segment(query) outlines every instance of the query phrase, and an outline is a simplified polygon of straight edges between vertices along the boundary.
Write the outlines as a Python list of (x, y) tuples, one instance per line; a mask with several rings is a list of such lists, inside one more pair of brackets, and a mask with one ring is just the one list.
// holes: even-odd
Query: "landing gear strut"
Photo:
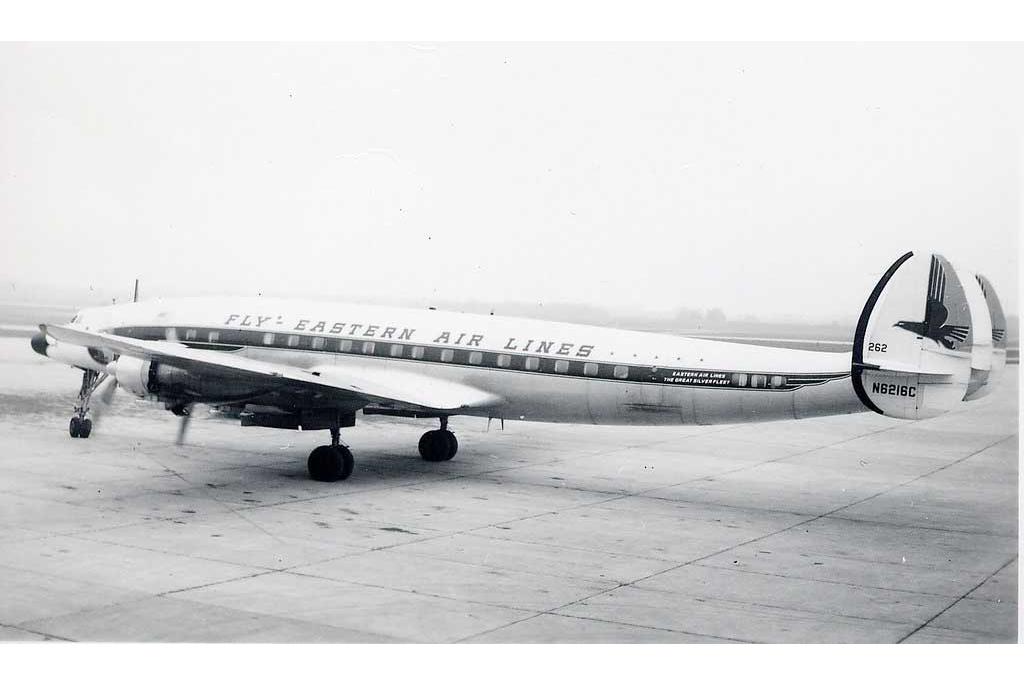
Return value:
[(332, 445), (324, 445), (316, 447), (310, 454), (307, 463), (310, 476), (316, 481), (331, 482), (348, 479), (354, 468), (354, 458), (348, 448), (340, 442), (340, 426), (334, 426), (330, 428)]
[(430, 462), (436, 462), (447, 461), (453, 458), (458, 450), (458, 441), (454, 433), (448, 430), (448, 417), (440, 417), (440, 430), (429, 431), (423, 434), (419, 442), (419, 451), (423, 460)]
[(90, 407), (91, 396), (100, 384), (107, 378), (107, 374), (102, 374), (92, 370), (84, 370), (82, 382), (78, 396), (78, 402), (74, 409), (74, 414), (69, 423), (69, 433), (72, 438), (89, 438), (92, 428), (92, 421), (87, 417)]

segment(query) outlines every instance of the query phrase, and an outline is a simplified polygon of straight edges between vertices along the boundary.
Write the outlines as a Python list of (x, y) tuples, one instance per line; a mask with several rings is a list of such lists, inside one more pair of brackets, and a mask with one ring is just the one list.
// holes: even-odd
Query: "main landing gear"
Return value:
[[(340, 426), (335, 426), (330, 428), (332, 441), (330, 445), (317, 446), (309, 455), (307, 465), (311, 478), (318, 481), (331, 482), (347, 479), (352, 473), (354, 468), (354, 458), (349, 449), (340, 442)], [(447, 427), (448, 422), (447, 417), (440, 417), (441, 429), (425, 432), (419, 442), (419, 452), (424, 460), (430, 462), (441, 462), (451, 460), (458, 450), (458, 439)]]
[(441, 426), (440, 430), (429, 431), (423, 434), (418, 445), (420, 454), (423, 460), (430, 462), (439, 462), (451, 460), (458, 451), (458, 441), (453, 432), (449, 431), (447, 427), (448, 421), (447, 417), (440, 417)]
[(316, 447), (310, 454), (307, 463), (310, 476), (316, 481), (331, 482), (348, 479), (354, 468), (354, 458), (348, 448), (340, 443), (340, 427), (331, 427), (331, 445), (324, 445)]
[(107, 374), (102, 374), (92, 370), (84, 370), (82, 382), (78, 396), (78, 403), (74, 408), (74, 414), (69, 423), (69, 433), (72, 438), (89, 438), (92, 428), (92, 421), (87, 417), (90, 407), (90, 400), (93, 393), (102, 382), (107, 378)]

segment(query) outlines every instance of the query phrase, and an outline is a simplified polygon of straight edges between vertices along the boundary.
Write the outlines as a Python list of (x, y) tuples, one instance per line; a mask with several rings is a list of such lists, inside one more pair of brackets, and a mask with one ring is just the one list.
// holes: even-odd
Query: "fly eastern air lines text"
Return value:
[[(243, 327), (284, 329), (298, 332), (353, 336), (383, 339), (411, 341), (416, 329), (412, 328), (374, 324), (319, 321), (300, 319), (293, 325), (289, 325), (284, 316), (273, 316), (229, 314), (223, 324)], [(589, 357), (594, 349), (593, 345), (535, 339), (508, 337), (500, 348), (483, 345), (485, 336), (479, 333), (457, 332), (444, 330), (431, 339), (432, 344), (468, 347), (482, 347), (540, 354), (551, 354), (564, 356)]]

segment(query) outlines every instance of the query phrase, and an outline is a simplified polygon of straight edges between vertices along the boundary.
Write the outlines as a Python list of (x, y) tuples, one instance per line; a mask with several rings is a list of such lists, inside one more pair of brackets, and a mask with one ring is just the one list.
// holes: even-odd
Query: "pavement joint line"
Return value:
[(175, 552), (116, 541), (101, 540), (85, 537), (81, 534), (74, 534), (66, 536), (83, 541), (99, 544), (109, 545), (126, 549), (133, 549), (158, 554), (176, 557), (183, 559), (205, 561), (233, 566), (248, 570), (271, 571), (281, 570), (273, 567), (248, 564), (236, 561), (231, 561), (192, 554)]
[(903, 529), (942, 532), (985, 537), (1003, 538), (1009, 540), (1017, 540), (1019, 536), (982, 531), (975, 531), (971, 530), (909, 524), (895, 523), (888, 521), (875, 520), (862, 518), (858, 518), (851, 516), (841, 516), (829, 515), (828, 518), (836, 520), (860, 523), (874, 524), (885, 527)]
[(15, 624), (11, 624), (0, 622), (0, 627), (4, 627), (37, 635), (53, 640), (67, 642), (76, 642), (73, 639), (61, 637), (56, 635), (33, 629), (20, 626)]
[(948, 599), (953, 599), (955, 595), (887, 587), (818, 578), (807, 578), (799, 576), (792, 576), (780, 573), (772, 573), (750, 569), (736, 568), (699, 563), (692, 564), (707, 569), (773, 577), (812, 583), (823, 583), (848, 587), (879, 590), (891, 592)]
[(761, 602), (691, 594), (687, 593), (648, 587), (642, 587), (633, 585), (632, 589), (645, 592), (651, 592), (661, 594), (686, 597), (710, 604), (720, 603), (742, 606), (760, 607), (810, 616), (830, 616), (858, 621), (877, 622), (903, 626), (914, 625), (910, 622), (876, 617), (870, 617), (850, 614), (834, 611), (822, 611), (789, 607)]
[[(602, 580), (590, 577), (568, 575), (490, 565), (476, 562), (452, 559), (407, 550), (403, 547), (415, 546), (415, 543), (404, 543), (401, 550), (395, 546), (361, 551), (345, 556), (293, 566), (282, 570), (291, 571), (330, 562), (376, 552), (408, 554), (423, 559), (429, 559), (457, 565), (492, 571), (502, 571), (510, 574), (526, 576), (537, 576), (545, 578), (580, 581), (595, 584), (614, 584), (620, 581), (606, 579)], [(440, 536), (431, 540), (442, 539), (450, 536)]]
[(226, 579), (190, 586), (175, 589), (153, 594), (152, 597), (168, 597), (174, 594), (215, 586), (227, 583), (239, 581), (276, 573), (281, 573), (282, 571), (275, 569), (267, 569), (258, 571), (249, 575), (235, 578)]
[(757, 644), (756, 641), (718, 635), (711, 633), (703, 633), (663, 627), (658, 627), (622, 621), (592, 617), (582, 617), (569, 614), (562, 614), (552, 609), (552, 611), (543, 612), (543, 615), (550, 615), (587, 621), (591, 621), (631, 627), (662, 631), (671, 633), (713, 638), (725, 641), (746, 644)]
[(536, 612), (537, 610), (532, 608), (466, 598), (462, 597), (456, 597), (418, 590), (402, 588), (346, 579), (340, 579), (297, 570), (282, 570), (281, 573), (346, 585), (383, 590), (422, 597), (426, 597), (443, 600), (447, 602), (466, 603), (493, 608), (527, 612)]
[(521, 544), (547, 547), (557, 550), (568, 552), (585, 552), (603, 554), (634, 559), (671, 563), (677, 563), (677, 558), (676, 560), (646, 555), (640, 555), (620, 551), (610, 552), (606, 549), (595, 549), (570, 546), (535, 540), (524, 541), (482, 534), (481, 529), (471, 529), (458, 533), (484, 539), (505, 542), (515, 542)]
[(517, 624), (544, 616), (551, 616), (589, 622), (601, 623), (662, 632), (693, 637), (704, 637), (736, 643), (749, 644), (754, 644), (753, 641), (727, 637), (712, 634), (687, 631), (672, 628), (658, 627), (600, 618), (588, 617), (583, 617), (559, 613), (555, 610), (539, 612), (535, 615), (514, 621), (507, 624), (456, 640), (456, 643), (464, 643), (475, 638), (498, 631)]
[[(856, 561), (864, 561), (873, 565), (884, 566), (891, 566), (903, 568), (918, 569), (936, 569), (940, 567), (933, 564), (925, 564), (905, 563), (901, 561), (891, 561), (880, 559), (861, 560), (853, 559)], [(817, 552), (816, 555), (823, 558), (850, 561), (851, 557), (823, 552)], [(701, 565), (708, 567), (718, 567), (710, 565)], [(959, 568), (958, 570), (964, 571), (970, 569), (965, 569)], [(955, 595), (943, 595), (949, 597), (951, 597)]]
[[(1011, 558), (981, 581), (923, 623), (915, 628), (909, 633), (901, 638), (897, 643), (902, 643), (923, 629), (966, 598), (973, 592), (979, 588), (1000, 572), (1011, 564), (1019, 557), (1015, 553)], [(964, 629), (958, 629), (963, 632), (980, 632)]]
[[(95, 543), (112, 545), (129, 549), (133, 549), (178, 557), (185, 559), (200, 560), (240, 567), (244, 569), (261, 571), (261, 573), (286, 571), (292, 568), (299, 568), (303, 566), (333, 561), (381, 549), (385, 549), (388, 547), (368, 548), (362, 548), (337, 556), (291, 566), (276, 567), (233, 561), (196, 554), (175, 552), (163, 549), (122, 542), (84, 537), (88, 534), (74, 534), (67, 536), (82, 540)], [(304, 541), (300, 538), (294, 538), (288, 537), (287, 540), (279, 539), (283, 545), (293, 544), (297, 545)], [(422, 538), (426, 540), (434, 538)]]

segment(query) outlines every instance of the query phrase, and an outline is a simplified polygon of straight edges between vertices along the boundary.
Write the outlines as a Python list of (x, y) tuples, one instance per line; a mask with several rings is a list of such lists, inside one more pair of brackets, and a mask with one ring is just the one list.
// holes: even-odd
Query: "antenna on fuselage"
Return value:
[(139, 279), (135, 279), (133, 298), (133, 302), (137, 302), (138, 300), (139, 284)]

